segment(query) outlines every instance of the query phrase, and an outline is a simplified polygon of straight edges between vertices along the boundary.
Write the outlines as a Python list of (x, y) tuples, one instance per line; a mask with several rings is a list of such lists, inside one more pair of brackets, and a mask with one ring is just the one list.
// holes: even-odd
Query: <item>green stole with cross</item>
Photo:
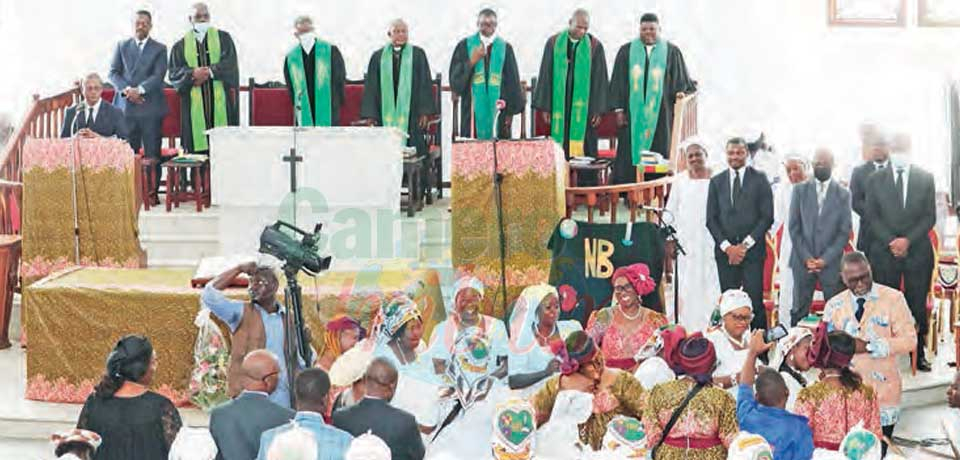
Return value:
[(407, 134), (409, 126), (408, 126), (412, 89), (413, 45), (406, 44), (402, 51), (398, 85), (395, 95), (394, 90), (393, 63), (393, 44), (388, 44), (382, 51), (380, 61), (380, 74), (381, 108), (382, 125), (386, 127), (395, 127)]
[(648, 150), (652, 144), (659, 117), (664, 85), (668, 46), (665, 41), (659, 40), (654, 44), (647, 64), (646, 46), (641, 40), (637, 39), (631, 42), (629, 58), (629, 106), (632, 162), (635, 166), (642, 162), (641, 152)]
[(297, 44), (287, 55), (287, 64), (293, 89), (294, 97), (299, 96), (301, 108), (299, 126), (330, 126), (332, 106), (330, 81), (331, 77), (330, 61), (331, 57), (331, 45), (316, 38), (314, 45), (314, 93), (315, 107), (311, 113), (301, 45)]
[[(502, 72), (505, 56), (505, 42), (498, 36), (491, 45), (489, 68), (489, 79), (486, 74), (484, 59), (480, 59), (475, 65), (472, 81), (473, 111), (477, 139), (488, 140), (495, 136), (493, 126), (497, 102), (500, 98), (502, 79)], [(484, 46), (479, 33), (468, 38), (467, 43), (468, 52), (472, 52), (475, 48)]]
[(568, 63), (567, 46), (569, 38), (569, 31), (564, 31), (555, 39), (553, 55), (553, 82), (551, 136), (556, 142), (562, 144), (565, 136), (565, 117), (570, 116), (569, 150), (568, 155), (573, 156), (584, 156), (584, 142), (588, 118), (592, 62), (590, 37), (586, 34), (575, 47), (575, 60), (573, 89), (570, 114), (566, 114), (566, 83), (569, 67)]
[[(192, 86), (190, 93), (190, 111), (191, 129), (193, 144), (191, 152), (204, 151), (209, 150), (208, 141), (206, 135), (207, 123), (203, 100), (202, 86)], [(211, 80), (213, 92), (213, 127), (227, 126), (228, 122), (226, 104), (226, 93), (222, 80)], [(199, 62), (197, 42), (194, 30), (189, 30), (184, 37), (184, 57), (187, 65), (192, 68), (199, 68)], [(210, 61), (210, 66), (220, 63), (221, 47), (218, 29), (212, 27), (207, 30), (205, 40)]]

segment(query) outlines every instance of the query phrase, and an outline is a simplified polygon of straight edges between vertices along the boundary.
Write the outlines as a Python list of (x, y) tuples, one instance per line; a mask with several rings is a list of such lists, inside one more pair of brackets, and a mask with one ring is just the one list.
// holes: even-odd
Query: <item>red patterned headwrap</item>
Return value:
[(842, 369), (848, 367), (853, 357), (852, 355), (833, 349), (829, 343), (828, 324), (822, 321), (818, 326), (814, 334), (814, 338), (808, 351), (808, 357), (813, 367), (820, 369), (830, 368), (833, 369)]
[(676, 373), (689, 376), (701, 384), (705, 384), (711, 380), (713, 371), (717, 360), (716, 353), (713, 343), (704, 337), (698, 331), (680, 342), (678, 347), (674, 349), (669, 360)]
[(557, 356), (560, 361), (560, 371), (562, 375), (570, 375), (577, 372), (582, 365), (592, 362), (598, 353), (598, 349), (593, 339), (583, 331), (575, 331), (568, 336), (565, 342), (558, 340), (551, 342), (551, 351)]
[(672, 359), (672, 354), (678, 347), (682, 341), (686, 338), (687, 334), (685, 328), (680, 325), (673, 325), (675, 326), (665, 327), (660, 333), (663, 342), (662, 355), (669, 365), (673, 368), (673, 363), (669, 361)]
[(643, 263), (638, 263), (618, 268), (614, 271), (611, 281), (612, 282), (620, 277), (625, 277), (640, 297), (652, 293), (656, 286), (656, 282), (650, 275), (649, 267)]

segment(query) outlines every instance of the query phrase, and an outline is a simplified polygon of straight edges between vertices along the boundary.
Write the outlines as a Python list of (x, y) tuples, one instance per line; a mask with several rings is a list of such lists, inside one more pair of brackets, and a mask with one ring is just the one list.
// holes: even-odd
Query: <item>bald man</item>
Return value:
[(390, 361), (382, 357), (374, 359), (368, 367), (364, 377), (366, 395), (362, 401), (353, 406), (334, 412), (333, 417), (333, 425), (355, 436), (370, 432), (379, 437), (390, 447), (393, 460), (422, 460), (425, 452), (417, 422), (414, 416), (389, 404), (393, 397), (397, 386), (398, 372)]
[(789, 324), (795, 325), (808, 314), (816, 284), (820, 284), (825, 299), (829, 299), (840, 292), (843, 286), (840, 277), (840, 264), (844, 248), (848, 243), (852, 225), (851, 193), (846, 187), (833, 179), (834, 155), (829, 149), (821, 148), (815, 152), (812, 179), (794, 187), (787, 224), (793, 247), (788, 261), (793, 275), (793, 298)]
[(287, 423), (294, 418), (294, 412), (270, 401), (268, 396), (276, 390), (281, 372), (280, 365), (275, 354), (263, 349), (256, 349), (245, 355), (241, 365), (242, 384), (243, 390), (235, 399), (213, 409), (210, 418), (210, 431), (218, 448), (217, 460), (246, 459), (256, 458), (259, 449), (261, 434), (265, 431)]

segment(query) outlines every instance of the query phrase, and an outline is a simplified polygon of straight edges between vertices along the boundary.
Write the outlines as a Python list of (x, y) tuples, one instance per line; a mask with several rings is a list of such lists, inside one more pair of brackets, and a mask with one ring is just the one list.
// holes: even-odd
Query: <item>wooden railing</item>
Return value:
[(0, 159), (0, 234), (18, 234), (20, 230), (20, 221), (22, 206), (22, 177), (21, 162), (23, 145), (27, 138), (53, 138), (59, 136), (65, 110), (79, 98), (79, 89), (75, 88), (44, 99), (35, 94), (30, 106), (21, 123), (11, 136), (3, 150)]
[(621, 199), (625, 196), (627, 208), (630, 212), (630, 221), (635, 222), (640, 214), (648, 220), (652, 217), (651, 213), (643, 210), (643, 206), (654, 207), (664, 207), (673, 179), (672, 175), (685, 169), (685, 162), (676, 160), (681, 157), (680, 146), (683, 140), (697, 133), (697, 94), (691, 94), (677, 101), (675, 107), (672, 135), (669, 149), (670, 155), (671, 173), (664, 177), (650, 181), (644, 181), (643, 166), (637, 167), (637, 183), (608, 186), (590, 187), (566, 187), (567, 217), (571, 217), (578, 204), (586, 204), (588, 222), (593, 222), (594, 214), (598, 209), (602, 214), (609, 212), (611, 223), (617, 223), (617, 209)]

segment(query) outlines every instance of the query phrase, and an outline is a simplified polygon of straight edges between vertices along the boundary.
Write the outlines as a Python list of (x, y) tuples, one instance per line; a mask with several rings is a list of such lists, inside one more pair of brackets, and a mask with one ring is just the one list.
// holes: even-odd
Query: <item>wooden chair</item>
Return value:
[(257, 84), (254, 78), (249, 78), (249, 94), (248, 117), (250, 126), (294, 126), (294, 111), (287, 86), (281, 82), (273, 81)]
[(136, 160), (138, 171), (137, 177), (139, 185), (137, 189), (141, 195), (141, 201), (146, 212), (152, 205), (159, 204), (158, 193), (167, 193), (167, 180), (163, 180), (162, 168), (156, 168), (162, 163), (178, 154), (177, 140), (180, 136), (180, 98), (175, 89), (168, 87), (163, 90), (168, 107), (168, 112), (162, 120), (161, 129), (161, 137), (166, 140), (166, 146), (161, 145), (160, 159), (153, 159), (145, 157), (143, 147), (136, 154)]
[(424, 134), (428, 152), (427, 171), (423, 172), (427, 175), (427, 187), (426, 200), (427, 204), (432, 204), (434, 199), (432, 189), (436, 189), (437, 199), (442, 198), (444, 185), (442, 174), (443, 169), (442, 162), (443, 153), (442, 138), (442, 105), (441, 101), (442, 91), (442, 73), (437, 73), (432, 83), (433, 96), (437, 114), (431, 117)]
[[(958, 320), (957, 313), (958, 293), (958, 258), (957, 254), (945, 254), (942, 247), (939, 256), (939, 262), (936, 266), (935, 270), (936, 272), (933, 285), (933, 297), (941, 301), (941, 306), (945, 303), (949, 304), (949, 310), (946, 310), (948, 324), (953, 326)], [(958, 245), (960, 245), (960, 235), (958, 235)]]

